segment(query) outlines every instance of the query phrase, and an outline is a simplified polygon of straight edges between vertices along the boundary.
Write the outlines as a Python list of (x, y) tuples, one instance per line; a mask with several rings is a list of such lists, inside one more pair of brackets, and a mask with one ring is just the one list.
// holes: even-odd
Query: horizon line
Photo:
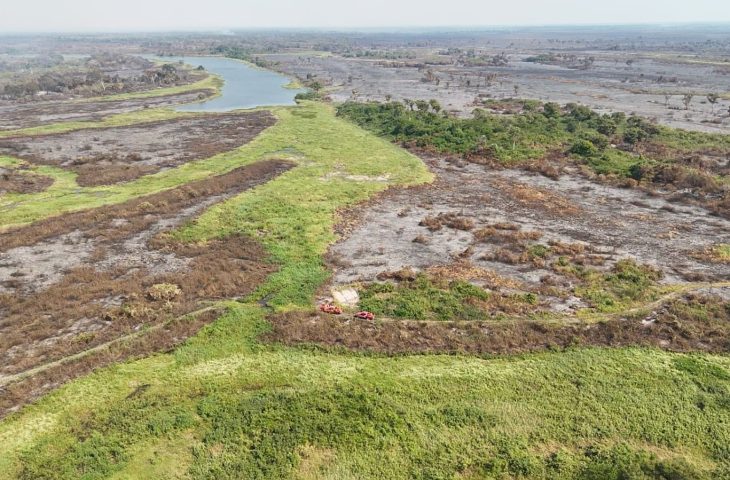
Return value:
[[(515, 24), (471, 25), (408, 25), (374, 26), (288, 26), (281, 25), (255, 26), (186, 27), (174, 27), (154, 29), (130, 27), (104, 29), (34, 30), (7, 30), (0, 32), (0, 37), (18, 35), (86, 35), (109, 34), (161, 34), (178, 33), (199, 34), (203, 33), (212, 34), (227, 34), (252, 31), (262, 32), (269, 31), (332, 32), (368, 32), (406, 33), (397, 30), (415, 31), (420, 30), (428, 30), (432, 32), (477, 31), (499, 30), (521, 28), (530, 29), (549, 28), (614, 27), (666, 27), (689, 26), (730, 26), (730, 20), (700, 20), (683, 22), (660, 22), (582, 23)], [(726, 33), (730, 35), (730, 30)]]

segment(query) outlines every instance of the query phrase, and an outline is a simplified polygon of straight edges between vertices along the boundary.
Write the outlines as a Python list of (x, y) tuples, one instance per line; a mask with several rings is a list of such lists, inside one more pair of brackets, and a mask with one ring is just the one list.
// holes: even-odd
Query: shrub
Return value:
[(559, 118), (561, 115), (561, 109), (559, 105), (555, 103), (549, 102), (544, 104), (543, 109), (543, 113), (546, 117), (551, 118)]
[(306, 91), (308, 92), (303, 92), (295, 94), (295, 101), (310, 100), (316, 100), (320, 98), (320, 94), (316, 91)]
[(177, 285), (165, 283), (157, 284), (150, 287), (147, 291), (147, 297), (154, 301), (158, 301), (163, 300), (170, 301), (181, 295), (182, 291)]
[(592, 157), (598, 153), (598, 149), (591, 141), (583, 139), (579, 139), (573, 143), (569, 152), (584, 157)]

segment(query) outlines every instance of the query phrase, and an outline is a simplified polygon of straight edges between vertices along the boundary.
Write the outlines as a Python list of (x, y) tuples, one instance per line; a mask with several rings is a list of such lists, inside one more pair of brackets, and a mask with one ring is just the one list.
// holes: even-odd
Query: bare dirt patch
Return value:
[[(0, 234), (0, 283), (3, 287), (0, 304), (0, 379), (94, 347), (141, 330), (159, 325), (198, 309), (203, 301), (241, 296), (248, 293), (275, 269), (265, 261), (267, 255), (258, 243), (244, 236), (233, 236), (200, 244), (186, 244), (175, 240), (165, 233), (199, 214), (204, 208), (273, 178), (293, 166), (290, 162), (273, 160), (258, 163), (167, 191), (111, 206), (54, 217)], [(162, 347), (181, 340), (193, 330), (187, 322), (178, 326), (175, 334), (158, 333)]]
[(0, 153), (19, 158), (38, 164), (53, 165), (67, 168), (78, 173), (77, 183), (83, 186), (105, 185), (134, 179), (144, 175), (234, 149), (248, 142), (266, 128), (275, 123), (275, 118), (267, 111), (258, 111), (245, 113), (217, 115), (179, 119), (113, 128), (80, 130), (62, 134), (14, 137), (0, 141)]

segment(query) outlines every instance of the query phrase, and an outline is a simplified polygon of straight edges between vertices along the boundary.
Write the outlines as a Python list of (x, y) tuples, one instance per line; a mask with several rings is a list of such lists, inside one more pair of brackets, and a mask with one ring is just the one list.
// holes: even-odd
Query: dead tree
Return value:
[(685, 107), (685, 110), (689, 110), (689, 107), (694, 96), (693, 94), (685, 94), (682, 101)]

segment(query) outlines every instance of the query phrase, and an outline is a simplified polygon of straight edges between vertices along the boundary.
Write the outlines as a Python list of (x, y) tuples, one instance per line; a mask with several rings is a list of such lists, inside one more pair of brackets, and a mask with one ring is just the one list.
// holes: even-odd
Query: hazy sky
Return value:
[(37, 31), (163, 30), (178, 29), (217, 29), (229, 27), (322, 27), (415, 26), (474, 26), (574, 24), (719, 22), (730, 22), (730, 0), (356, 0), (55, 0), (0, 0), (0, 32)]

